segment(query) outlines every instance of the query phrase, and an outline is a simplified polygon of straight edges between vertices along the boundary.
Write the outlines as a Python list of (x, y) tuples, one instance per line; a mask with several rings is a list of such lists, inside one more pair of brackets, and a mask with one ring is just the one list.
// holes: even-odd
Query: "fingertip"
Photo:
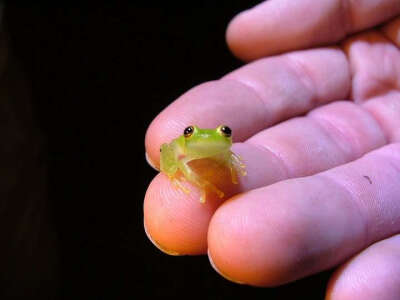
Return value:
[(159, 167), (155, 164), (148, 154), (149, 153), (145, 152), (145, 158), (147, 162), (154, 170), (159, 171), (160, 171)]
[[(289, 269), (291, 258), (295, 258), (294, 253), (289, 249), (297, 249), (292, 245), (290, 248), (283, 245), (289, 245), (288, 236), (292, 233), (283, 226), (278, 225), (282, 222), (267, 213), (271, 218), (265, 218), (265, 210), (260, 210), (258, 206), (260, 199), (252, 191), (238, 196), (234, 197), (220, 207), (214, 215), (211, 221), (208, 233), (208, 248), (210, 260), (217, 272), (227, 279), (233, 282), (255, 286), (275, 286), (288, 281), (291, 276), (287, 272)], [(277, 227), (282, 227), (281, 234), (276, 234)], [(286, 224), (287, 229), (290, 225)]]
[(240, 284), (246, 284), (243, 282), (237, 281), (234, 279), (225, 274), (218, 269), (213, 260), (209, 250), (208, 251), (208, 256), (210, 264), (217, 273), (226, 279), (235, 283)]
[(165, 253), (166, 254), (173, 256), (178, 256), (182, 255), (180, 253), (173, 250), (166, 249), (164, 248), (155, 241), (149, 233), (149, 232), (147, 229), (146, 223), (144, 219), (143, 226), (144, 224), (144, 230), (146, 235), (153, 245), (161, 251)]
[(218, 204), (218, 202), (210, 196), (204, 204), (199, 202), (200, 196), (200, 192), (193, 186), (187, 183), (181, 183), (190, 190), (190, 194), (186, 194), (182, 191), (174, 187), (168, 178), (163, 174), (159, 174), (152, 181), (146, 193), (144, 203), (144, 221), (146, 233), (155, 246), (165, 253), (175, 255), (194, 255), (205, 254), (207, 250), (207, 232), (209, 221)]
[[(145, 156), (146, 160), (152, 168), (154, 168), (158, 169), (159, 167), (160, 154), (159, 153), (160, 151), (157, 153), (156, 149), (159, 138), (152, 132), (156, 132), (157, 123), (155, 118), (150, 124), (146, 132), (144, 142), (145, 140)], [(161, 145), (157, 146), (160, 147)]]
[(181, 128), (185, 128), (185, 124), (177, 119), (173, 118), (168, 118), (168, 114), (161, 113), (151, 122), (146, 132), (145, 139), (145, 144), (146, 158), (149, 164), (155, 169), (159, 169), (160, 153), (160, 147), (163, 143), (171, 141), (173, 138), (177, 137), (177, 132), (181, 132)]
[(256, 53), (252, 52), (253, 47), (249, 48), (248, 45), (253, 45), (254, 35), (253, 37), (254, 28), (252, 28), (253, 24), (248, 22), (248, 12), (247, 10), (240, 13), (233, 18), (228, 25), (226, 32), (226, 42), (229, 48), (234, 55), (238, 58), (244, 61), (251, 61), (257, 57)]
[(212, 217), (208, 232), (208, 244), (209, 254), (217, 269), (227, 277), (234, 281), (256, 286), (277, 286), (329, 268), (336, 264), (349, 254), (355, 251), (362, 241), (363, 236), (358, 236), (362, 229), (361, 223), (354, 216), (355, 212), (353, 207), (348, 203), (345, 191), (337, 191), (337, 186), (322, 177), (314, 176), (287, 180), (235, 196), (220, 207)]

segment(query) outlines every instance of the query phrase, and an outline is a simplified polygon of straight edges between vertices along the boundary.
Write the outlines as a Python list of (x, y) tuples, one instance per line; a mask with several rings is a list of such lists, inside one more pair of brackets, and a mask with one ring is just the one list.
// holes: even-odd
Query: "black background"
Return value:
[(201, 82), (215, 79), (243, 64), (231, 55), (225, 43), (225, 29), (230, 19), (239, 12), (254, 5), (259, 1), (209, 1), (166, 1), (162, 3), (136, 4), (97, 3), (93, 5), (42, 5), (19, 6), (15, 3), (8, 3), (5, 16), (12, 49), (16, 57), (20, 60), (32, 86), (34, 111), (41, 129), (46, 136), (49, 165), (49, 192), (55, 227), (59, 237), (61, 265), (60, 299), (133, 299), (143, 292), (151, 299), (171, 298), (234, 299), (323, 299), (328, 273), (302, 280), (279, 288), (265, 289), (236, 285), (220, 277), (209, 265), (207, 257), (171, 257), (162, 253), (151, 244), (144, 234), (142, 204), (147, 186), (156, 173), (146, 163), (144, 157), (144, 137), (147, 126), (160, 111), (183, 92)]

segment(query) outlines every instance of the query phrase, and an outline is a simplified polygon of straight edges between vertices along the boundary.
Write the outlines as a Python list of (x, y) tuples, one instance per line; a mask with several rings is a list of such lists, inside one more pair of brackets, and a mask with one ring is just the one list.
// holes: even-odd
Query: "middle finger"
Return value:
[(244, 66), (219, 80), (205, 83), (190, 90), (175, 101), (156, 117), (148, 129), (146, 136), (146, 151), (150, 160), (158, 166), (160, 145), (173, 139), (182, 134), (182, 129), (192, 124), (205, 128), (214, 128), (222, 123), (228, 125), (233, 129), (235, 142), (243, 141), (261, 130), (285, 119), (305, 113), (319, 105), (333, 101), (346, 98), (350, 89), (350, 77), (349, 66), (343, 51), (335, 48), (326, 48), (295, 52), (260, 60)]

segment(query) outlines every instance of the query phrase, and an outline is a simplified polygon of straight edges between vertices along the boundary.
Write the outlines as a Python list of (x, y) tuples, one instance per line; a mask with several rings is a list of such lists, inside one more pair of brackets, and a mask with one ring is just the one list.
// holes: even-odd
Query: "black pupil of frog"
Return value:
[(220, 130), (221, 130), (221, 131), (225, 136), (230, 137), (232, 133), (231, 129), (227, 126), (222, 126)]
[(188, 126), (190, 127), (185, 128), (184, 132), (184, 136), (186, 137), (190, 136), (193, 132), (194, 130), (192, 126)]

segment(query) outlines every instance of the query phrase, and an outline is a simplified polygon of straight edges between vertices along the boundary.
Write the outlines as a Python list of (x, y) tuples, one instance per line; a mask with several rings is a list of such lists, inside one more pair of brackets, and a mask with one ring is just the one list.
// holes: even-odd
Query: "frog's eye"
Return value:
[(184, 135), (187, 139), (189, 137), (193, 134), (194, 130), (194, 127), (192, 126), (190, 126), (184, 129)]
[(232, 130), (227, 126), (224, 125), (219, 128), (221, 129), (219, 129), (223, 136), (224, 135), (226, 137), (231, 137), (232, 133)]

